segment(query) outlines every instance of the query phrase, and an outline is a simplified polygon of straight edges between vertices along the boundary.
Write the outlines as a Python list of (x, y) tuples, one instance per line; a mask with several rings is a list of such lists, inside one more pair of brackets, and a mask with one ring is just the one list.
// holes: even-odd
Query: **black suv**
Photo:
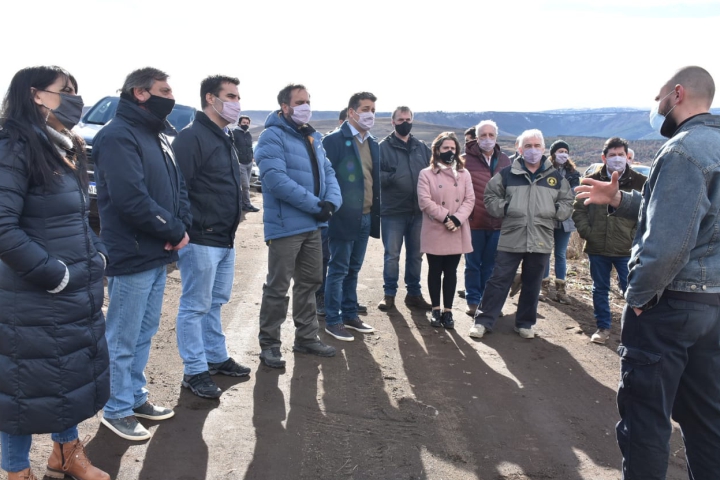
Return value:
[[(91, 227), (98, 233), (100, 226), (96, 198), (96, 185), (94, 179), (94, 165), (92, 159), (92, 146), (95, 135), (114, 118), (120, 98), (116, 96), (108, 96), (103, 98), (88, 110), (74, 130), (83, 138), (87, 146), (89, 183), (90, 207), (89, 217)], [(178, 132), (193, 121), (197, 110), (193, 107), (176, 104), (167, 119)], [(170, 137), (171, 143), (174, 138)]]

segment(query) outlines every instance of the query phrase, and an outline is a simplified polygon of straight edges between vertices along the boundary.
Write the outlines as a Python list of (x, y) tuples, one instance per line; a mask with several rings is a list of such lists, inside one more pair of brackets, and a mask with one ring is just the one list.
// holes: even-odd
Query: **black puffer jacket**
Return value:
[(238, 151), (238, 159), (240, 164), (247, 165), (251, 163), (253, 159), (253, 150), (252, 146), (253, 142), (252, 134), (250, 132), (242, 130), (240, 127), (232, 131), (234, 143)]
[(403, 142), (392, 133), (380, 142), (380, 158), (381, 202), (380, 212), (381, 216), (392, 215), (420, 215), (417, 193), (417, 188), (420, 171), (430, 166), (431, 150), (427, 145), (413, 136), (409, 137), (407, 144)]
[(101, 223), (101, 236), (110, 254), (107, 275), (112, 276), (139, 273), (177, 261), (178, 255), (176, 251), (164, 249), (166, 242), (176, 245), (181, 241), (192, 222), (185, 184), (180, 170), (176, 164), (174, 154), (165, 134), (166, 124), (132, 102), (121, 97), (115, 118), (96, 135), (93, 146), (93, 156), (98, 196), (97, 200)]
[[(73, 174), (58, 175), (57, 182), (43, 187), (30, 185), (26, 159), (9, 149), (8, 140), (0, 136), (0, 431), (15, 435), (61, 432), (92, 416), (103, 407), (109, 397), (108, 347), (105, 338), (105, 323), (101, 309), (103, 302), (103, 259), (98, 252), (107, 253), (88, 225), (89, 202), (87, 192)], [(70, 274), (67, 286), (57, 294), (47, 292), (61, 285), (66, 269), (64, 262)]]
[(187, 186), (192, 215), (192, 226), (189, 232), (190, 242), (199, 245), (230, 248), (234, 246), (235, 233), (239, 224), (241, 215), (240, 172), (236, 147), (229, 136), (203, 112), (198, 112), (193, 123), (179, 133), (173, 145), (177, 160)]

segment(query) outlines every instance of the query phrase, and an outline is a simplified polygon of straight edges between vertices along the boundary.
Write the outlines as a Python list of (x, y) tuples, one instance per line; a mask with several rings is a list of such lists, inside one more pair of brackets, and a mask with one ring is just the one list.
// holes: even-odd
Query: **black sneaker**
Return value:
[(441, 320), (442, 324), (445, 329), (454, 329), (454, 322), (453, 318), (452, 313), (451, 311), (446, 311), (442, 313), (442, 315)]
[(260, 210), (260, 209), (252, 205), (243, 207), (242, 208), (243, 211), (252, 212), (259, 212)]
[(241, 377), (248, 376), (252, 372), (250, 368), (240, 365), (230, 356), (227, 360), (221, 363), (208, 363), (208, 370), (210, 375), (220, 374), (235, 377)]
[(144, 418), (156, 421), (162, 420), (170, 418), (174, 416), (174, 411), (168, 408), (161, 407), (154, 405), (151, 402), (147, 401), (139, 407), (133, 409), (134, 415), (135, 417)]
[(210, 377), (210, 373), (206, 371), (195, 375), (183, 375), (182, 386), (191, 390), (191, 392), (200, 397), (214, 399), (221, 397), (222, 391)]
[(116, 419), (109, 419), (105, 417), (101, 418), (101, 423), (122, 438), (133, 441), (142, 441), (150, 439), (152, 435), (138, 421), (133, 415)]
[(279, 347), (272, 347), (267, 349), (263, 349), (260, 354), (260, 358), (266, 366), (273, 368), (285, 368), (286, 362), (282, 355)]
[(296, 352), (315, 355), (323, 357), (333, 357), (336, 353), (336, 349), (333, 347), (325, 344), (318, 340), (319, 341), (304, 344), (300, 345), (296, 343), (293, 347), (293, 351)]
[(466, 290), (458, 290), (457, 293), (460, 298), (465, 299), (466, 297)]
[(441, 311), (437, 309), (433, 309), (430, 323), (431, 327), (436, 328), (440, 328), (443, 326), (441, 316)]
[(343, 341), (353, 341), (354, 337), (351, 333), (347, 331), (343, 323), (337, 323), (339, 324), (326, 325), (325, 332), (337, 339)]
[(321, 294), (316, 296), (316, 307), (317, 315), (322, 317), (326, 316), (325, 304), (324, 299), (324, 294)]
[(359, 304), (358, 302), (357, 307), (357, 312), (358, 314), (367, 315), (368, 311), (368, 309), (367, 305)]
[(346, 329), (351, 329), (357, 331), (361, 333), (370, 333), (374, 332), (374, 328), (362, 322), (359, 318), (356, 318), (351, 320), (345, 319), (344, 318), (343, 323)]

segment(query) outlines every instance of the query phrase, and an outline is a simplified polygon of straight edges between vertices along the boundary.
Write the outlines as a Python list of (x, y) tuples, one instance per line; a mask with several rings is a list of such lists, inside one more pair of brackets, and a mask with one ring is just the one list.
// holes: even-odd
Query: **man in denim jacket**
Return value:
[(639, 192), (618, 192), (616, 173), (610, 183), (583, 179), (588, 186), (578, 186), (579, 198), (587, 198), (586, 203), (607, 203), (616, 208), (615, 215), (631, 216), (639, 211), (640, 216), (629, 265), (628, 287), (625, 295), (627, 303), (622, 319), (621, 378), (618, 394), (618, 407), (621, 419), (617, 426), (617, 439), (623, 455), (623, 479), (665, 479), (667, 471), (672, 418), (680, 424), (685, 443), (689, 477), (696, 480), (720, 478), (720, 313), (720, 131), (720, 117), (709, 114), (715, 89), (712, 77), (701, 67), (685, 67), (677, 72), (660, 90), (651, 120), (669, 140), (657, 154), (641, 198)]

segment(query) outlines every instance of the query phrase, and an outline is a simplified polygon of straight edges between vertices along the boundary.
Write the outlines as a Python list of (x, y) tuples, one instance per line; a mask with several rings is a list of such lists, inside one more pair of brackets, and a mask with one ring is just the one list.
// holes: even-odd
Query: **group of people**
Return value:
[[(200, 397), (217, 398), (222, 394), (212, 375), (249, 376), (250, 370), (229, 356), (219, 312), (232, 293), (235, 257), (234, 242), (242, 211), (257, 211), (245, 193), (252, 155), (260, 168), (268, 265), (260, 311), (260, 360), (270, 368), (284, 368), (280, 331), (287, 315), (291, 279), (296, 352), (332, 358), (337, 349), (320, 339), (319, 315), (329, 338), (344, 341), (375, 330), (358, 316), (367, 308), (358, 303), (357, 284), (369, 237), (382, 238), (384, 253), (382, 312), (394, 309), (398, 289), (400, 252), (405, 245), (405, 305), (429, 312), (432, 327), (454, 329), (452, 310), (460, 258), (465, 255), (466, 312), (475, 319), (469, 335), (480, 339), (493, 329), (510, 290), (520, 291), (514, 329), (523, 338), (534, 338), (538, 301), (549, 298), (567, 304), (565, 252), (571, 232), (577, 229), (590, 260), (597, 330), (591, 340), (604, 344), (610, 327), (609, 293), (613, 266), (627, 302), (623, 317), (617, 438), (623, 455), (623, 478), (665, 478), (673, 417), (683, 429), (690, 479), (714, 479), (720, 475), (720, 382), (713, 367), (720, 366), (720, 255), (716, 247), (720, 205), (720, 119), (708, 113), (715, 93), (712, 77), (701, 67), (682, 68), (660, 89), (650, 121), (669, 140), (656, 156), (649, 180), (630, 167), (628, 142), (615, 136), (604, 144), (601, 167), (582, 180), (565, 141), (553, 142), (548, 157), (542, 131), (529, 129), (518, 136), (515, 155), (509, 157), (497, 146), (498, 126), (486, 119), (467, 133), (464, 150), (454, 132), (441, 132), (429, 147), (412, 135), (413, 113), (406, 105), (394, 109), (391, 119), (394, 131), (379, 143), (372, 135), (377, 97), (368, 91), (351, 95), (341, 126), (324, 136), (311, 127), (310, 94), (302, 84), (289, 84), (278, 93), (278, 109), (268, 116), (254, 152), (246, 135), (250, 119), (241, 115), (238, 78), (218, 75), (208, 77), (200, 84), (201, 108), (192, 124), (177, 134), (166, 120), (175, 103), (167, 73), (153, 68), (137, 69), (125, 78), (115, 119), (96, 135), (92, 152), (102, 229), (99, 239), (89, 226), (87, 160), (83, 141), (71, 131), (80, 118), (83, 104), (75, 77), (60, 67), (31, 67), (14, 75), (0, 113), (0, 318), (0, 441), (3, 468), (11, 480), (35, 479), (28, 460), (33, 433), (52, 433), (53, 448), (45, 474), (53, 478), (108, 479), (87, 457), (76, 426), (102, 409), (102, 423), (122, 438), (135, 441), (151, 438), (138, 419), (165, 420), (175, 415), (171, 409), (150, 403), (144, 372), (153, 336), (158, 330), (168, 264), (177, 262), (183, 284), (177, 320), (177, 344), (185, 368), (181, 384)], [(422, 254), (427, 257), (429, 304), (421, 293)], [(104, 276), (108, 283), (109, 303), (105, 319), (102, 312)], [(550, 289), (550, 256), (555, 253), (555, 292)]]

